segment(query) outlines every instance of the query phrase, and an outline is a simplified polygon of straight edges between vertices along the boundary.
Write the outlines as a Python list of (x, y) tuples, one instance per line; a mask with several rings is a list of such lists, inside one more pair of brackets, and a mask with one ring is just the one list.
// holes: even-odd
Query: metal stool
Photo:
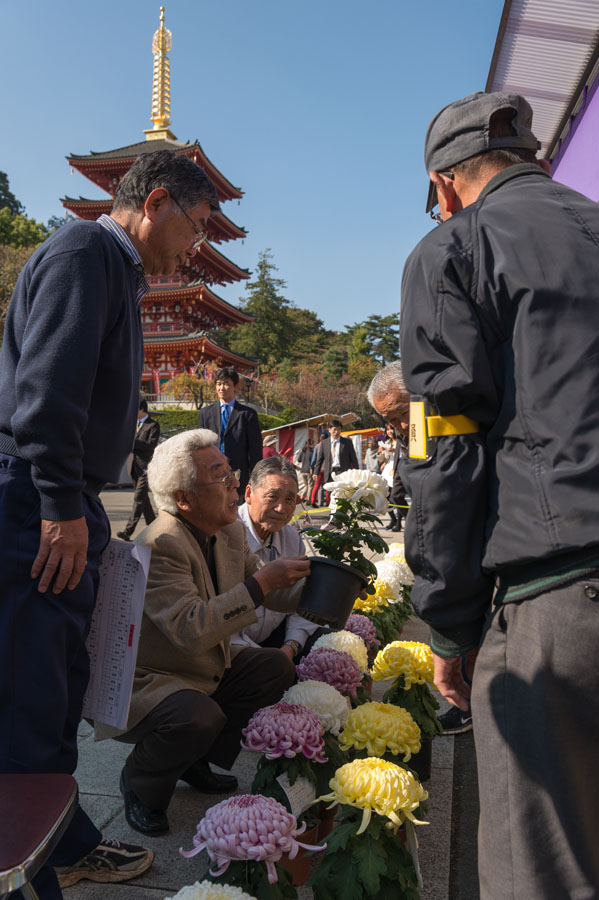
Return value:
[(74, 813), (78, 797), (77, 785), (71, 774), (0, 774), (0, 900), (5, 900), (9, 893), (18, 890), (28, 900), (39, 900), (38, 895), (30, 883), (57, 845)]

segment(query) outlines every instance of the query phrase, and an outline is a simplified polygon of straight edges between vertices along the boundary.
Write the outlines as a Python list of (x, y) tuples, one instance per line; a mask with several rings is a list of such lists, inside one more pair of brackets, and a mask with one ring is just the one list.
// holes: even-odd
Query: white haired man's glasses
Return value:
[(224, 484), (228, 488), (232, 486), (233, 482), (240, 483), (240, 478), (241, 470), (237, 469), (229, 472), (221, 478), (210, 482), (196, 483), (196, 487), (205, 486), (216, 484)]

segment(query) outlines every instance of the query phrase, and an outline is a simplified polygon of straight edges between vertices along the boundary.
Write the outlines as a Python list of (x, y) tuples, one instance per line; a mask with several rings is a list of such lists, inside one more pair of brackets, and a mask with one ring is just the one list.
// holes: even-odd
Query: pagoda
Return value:
[[(149, 394), (159, 394), (163, 384), (180, 372), (203, 373), (210, 362), (234, 366), (240, 373), (248, 375), (257, 367), (258, 360), (233, 353), (210, 340), (206, 332), (217, 327), (230, 327), (251, 321), (252, 317), (214, 293), (213, 286), (230, 284), (249, 278), (250, 272), (239, 267), (220, 250), (224, 243), (246, 237), (247, 232), (228, 218), (221, 210), (209, 219), (207, 239), (189, 260), (168, 277), (149, 277), (151, 289), (142, 302), (145, 355), (142, 389)], [(69, 165), (111, 196), (99, 200), (65, 197), (61, 202), (66, 209), (83, 219), (95, 220), (103, 213), (109, 214), (112, 208), (112, 199), (120, 180), (140, 154), (162, 149), (171, 149), (190, 158), (203, 169), (214, 184), (221, 204), (243, 197), (243, 190), (232, 185), (208, 158), (197, 140), (192, 143), (178, 141), (170, 129), (170, 64), (168, 54), (172, 45), (171, 32), (164, 26), (164, 7), (160, 7), (160, 25), (153, 38), (153, 62), (152, 129), (145, 130), (145, 140), (113, 150), (67, 157)]]

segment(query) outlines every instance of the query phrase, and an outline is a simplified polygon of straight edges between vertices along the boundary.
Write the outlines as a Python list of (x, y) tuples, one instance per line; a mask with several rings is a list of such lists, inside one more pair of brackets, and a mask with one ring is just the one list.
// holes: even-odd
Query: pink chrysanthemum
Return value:
[(378, 646), (380, 643), (376, 636), (376, 629), (374, 625), (367, 616), (357, 614), (353, 614), (349, 616), (344, 629), (360, 637), (364, 642), (368, 649)]
[(304, 832), (306, 825), (298, 829), (296, 820), (277, 800), (259, 795), (238, 795), (223, 801), (208, 809), (203, 819), (199, 822), (193, 839), (194, 849), (187, 851), (180, 849), (181, 856), (189, 858), (206, 849), (213, 866), (209, 872), (216, 878), (225, 872), (231, 861), (239, 860), (262, 861), (266, 863), (269, 883), (275, 883), (277, 879), (275, 864), (285, 852), (293, 860), (301, 847), (308, 850), (326, 850), (326, 844), (320, 847), (301, 843), (295, 839)]
[(299, 681), (311, 680), (322, 681), (331, 685), (344, 694), (348, 694), (355, 698), (362, 679), (362, 674), (358, 665), (348, 653), (325, 647), (321, 647), (314, 650), (297, 665), (296, 672)]
[(308, 708), (302, 705), (280, 702), (274, 705), (262, 708), (255, 713), (242, 731), (245, 741), (240, 742), (244, 749), (264, 753), (267, 759), (275, 759), (281, 757), (292, 758), (300, 754), (315, 762), (324, 763), (328, 761), (324, 751), (323, 727), (317, 715)]

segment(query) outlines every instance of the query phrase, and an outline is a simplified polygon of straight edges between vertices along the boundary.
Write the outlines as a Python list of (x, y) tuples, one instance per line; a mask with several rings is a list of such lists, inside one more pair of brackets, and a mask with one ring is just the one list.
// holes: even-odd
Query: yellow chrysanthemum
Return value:
[(330, 802), (331, 807), (337, 803), (346, 804), (363, 809), (362, 821), (357, 833), (362, 833), (368, 826), (373, 811), (378, 814), (389, 818), (392, 827), (396, 830), (407, 819), (416, 824), (429, 824), (415, 819), (413, 812), (420, 804), (428, 798), (428, 794), (412, 774), (399, 766), (377, 758), (370, 758), (356, 760), (339, 768), (329, 783), (332, 792), (318, 799)]
[(203, 881), (181, 888), (173, 898), (165, 898), (165, 900), (256, 900), (254, 898), (242, 890), (241, 888), (223, 883), (216, 883), (208, 881)]
[(390, 600), (392, 603), (396, 598), (394, 593), (388, 584), (380, 579), (375, 580), (375, 593), (367, 596), (365, 600), (358, 597), (354, 604), (354, 610), (373, 613), (388, 606)]
[(339, 741), (343, 751), (351, 748), (367, 750), (370, 756), (383, 756), (387, 751), (396, 755), (403, 754), (403, 761), (408, 762), (412, 755), (421, 750), (420, 729), (408, 711), (392, 704), (380, 702), (370, 702), (358, 706), (349, 713), (344, 729), (339, 736)]
[(364, 675), (369, 671), (368, 658), (368, 651), (365, 643), (359, 636), (348, 631), (342, 630), (321, 635), (314, 644), (313, 649), (321, 647), (328, 647), (335, 650), (349, 654), (357, 664)]
[(377, 654), (371, 672), (372, 678), (376, 681), (396, 679), (400, 676), (404, 675), (404, 689), (409, 689), (413, 683), (433, 683), (434, 671), (433, 655), (429, 646), (423, 643), (410, 641), (394, 641), (387, 645)]

